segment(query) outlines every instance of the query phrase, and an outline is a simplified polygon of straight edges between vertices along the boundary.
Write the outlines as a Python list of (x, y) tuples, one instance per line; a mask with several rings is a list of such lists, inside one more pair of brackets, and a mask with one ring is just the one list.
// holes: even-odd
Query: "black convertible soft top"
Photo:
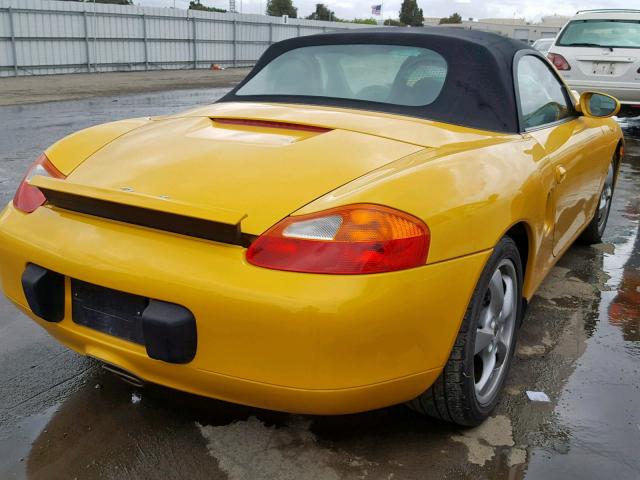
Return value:
[[(540, 53), (522, 42), (486, 32), (453, 27), (401, 28), (399, 27), (358, 29), (348, 32), (321, 34), (293, 38), (276, 43), (268, 48), (248, 75), (239, 85), (222, 98), (219, 102), (242, 101), (258, 101), (324, 105), (380, 111), (412, 116), (480, 129), (502, 132), (518, 133), (519, 126), (513, 75), (513, 59), (520, 51), (541, 57)], [(440, 54), (447, 61), (448, 69), (442, 92), (434, 102), (425, 106), (407, 106), (352, 99), (289, 95), (236, 95), (237, 91), (275, 58), (287, 51), (302, 47), (337, 44), (361, 44), (413, 46), (427, 48)]]

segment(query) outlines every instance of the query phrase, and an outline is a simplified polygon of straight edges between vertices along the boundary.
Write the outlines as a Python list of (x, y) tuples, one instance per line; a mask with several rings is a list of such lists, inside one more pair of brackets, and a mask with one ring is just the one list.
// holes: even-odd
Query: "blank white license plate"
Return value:
[(597, 75), (613, 75), (615, 72), (615, 63), (603, 62), (593, 62), (593, 73)]

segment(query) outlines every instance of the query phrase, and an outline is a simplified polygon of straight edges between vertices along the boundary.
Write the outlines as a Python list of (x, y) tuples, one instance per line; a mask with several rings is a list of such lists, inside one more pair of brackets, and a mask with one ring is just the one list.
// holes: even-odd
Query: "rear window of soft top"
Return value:
[(284, 95), (335, 98), (392, 104), (404, 106), (424, 106), (433, 103), (442, 91), (447, 73), (447, 63), (439, 53), (423, 47), (365, 44), (341, 44), (302, 47), (287, 51), (275, 58), (236, 92), (237, 96)]

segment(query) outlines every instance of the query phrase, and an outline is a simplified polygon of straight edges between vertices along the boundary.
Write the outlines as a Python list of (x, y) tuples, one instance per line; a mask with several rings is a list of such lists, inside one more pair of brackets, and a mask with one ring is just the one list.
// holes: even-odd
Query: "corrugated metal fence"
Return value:
[(364, 25), (293, 19), (288, 19), (286, 23), (279, 17), (184, 10), (42, 0), (0, 0), (0, 77), (43, 74), (107, 71), (127, 71), (156, 69), (207, 68), (213, 63), (229, 66), (251, 66), (270, 44), (287, 38), (329, 31), (360, 28)]

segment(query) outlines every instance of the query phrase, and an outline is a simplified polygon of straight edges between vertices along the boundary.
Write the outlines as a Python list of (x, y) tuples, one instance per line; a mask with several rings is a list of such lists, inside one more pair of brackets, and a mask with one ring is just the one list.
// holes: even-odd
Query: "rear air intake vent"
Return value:
[(226, 118), (211, 118), (214, 122), (225, 125), (234, 125), (255, 127), (268, 128), (292, 130), (320, 133), (324, 133), (329, 131), (332, 129), (308, 125), (284, 122), (269, 121), (250, 119)]

